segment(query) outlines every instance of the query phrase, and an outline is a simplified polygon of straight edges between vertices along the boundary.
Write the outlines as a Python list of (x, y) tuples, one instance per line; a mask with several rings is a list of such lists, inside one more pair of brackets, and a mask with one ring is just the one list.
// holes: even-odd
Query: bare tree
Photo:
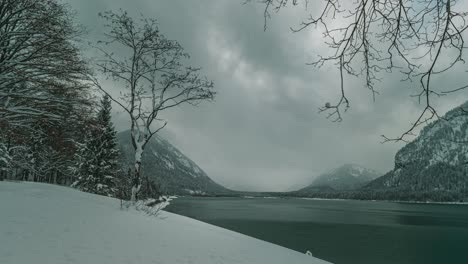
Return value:
[(310, 16), (297, 27), (290, 30), (297, 32), (311, 27), (320, 29), (323, 35), (325, 44), (330, 48), (331, 55), (322, 56), (308, 64), (319, 67), (327, 63), (335, 63), (338, 67), (341, 83), (339, 88), (341, 95), (335, 103), (326, 103), (324, 107), (319, 108), (319, 112), (329, 112), (327, 117), (337, 121), (342, 121), (342, 111), (346, 111), (350, 106), (345, 85), (345, 74), (364, 78), (366, 87), (370, 90), (374, 100), (377, 93), (376, 82), (380, 81), (379, 73), (400, 70), (404, 80), (418, 80), (420, 92), (415, 95), (425, 107), (409, 129), (396, 138), (384, 137), (384, 141), (400, 141), (411, 135), (418, 126), (434, 118), (440, 118), (436, 110), (431, 104), (432, 96), (438, 96), (468, 88), (468, 85), (450, 90), (437, 89), (430, 84), (435, 76), (447, 72), (457, 64), (464, 63), (463, 52), (465, 48), (464, 33), (468, 26), (466, 20), (468, 13), (461, 9), (460, 1), (450, 0), (357, 0), (353, 1), (343, 0), (324, 0), (320, 1), (296, 0), (257, 0), (265, 6), (264, 10), (265, 28), (272, 12), (278, 12), (288, 6), (298, 6), (310, 10)]
[[(137, 22), (124, 11), (114, 12), (99, 13), (105, 22), (106, 33), (104, 41), (100, 41), (96, 47), (102, 56), (97, 62), (98, 70), (109, 79), (125, 89), (119, 97), (113, 96), (110, 91), (102, 86), (95, 77), (94, 83), (127, 113), (130, 120), (131, 139), (135, 152), (134, 164), (135, 170), (132, 186), (131, 198), (134, 202), (141, 187), (141, 168), (142, 154), (148, 141), (159, 131), (166, 126), (167, 122), (160, 118), (160, 113), (165, 110), (186, 103), (195, 105), (204, 100), (212, 100), (215, 94), (213, 90), (213, 83), (200, 75), (200, 68), (185, 67), (183, 63), (189, 56), (177, 41), (169, 40), (159, 31), (156, 20), (143, 18)], [(146, 175), (146, 194), (151, 195), (151, 183)]]
[(86, 64), (80, 57), (80, 53), (74, 41), (80, 32), (70, 18), (72, 15), (65, 5), (53, 0), (1, 0), (0, 5), (0, 128), (15, 128), (28, 129), (33, 120), (44, 119), (51, 121), (57, 121), (63, 116), (59, 114), (69, 111), (69, 107), (81, 98), (82, 91), (88, 88), (82, 82), (89, 72)]
[[(1, 170), (8, 173), (20, 168), (27, 172), (36, 169), (38, 173), (50, 174), (55, 173), (64, 168), (66, 157), (57, 149), (64, 149), (70, 146), (70, 136), (63, 141), (53, 141), (65, 144), (61, 146), (45, 146), (40, 151), (31, 147), (33, 144), (32, 139), (47, 143), (49, 138), (58, 137), (55, 133), (63, 128), (66, 121), (72, 119), (78, 107), (87, 102), (88, 91), (89, 85), (83, 82), (89, 73), (86, 62), (82, 60), (76, 42), (81, 32), (73, 20), (73, 15), (65, 5), (55, 0), (1, 0), (0, 5), (0, 150)], [(33, 154), (44, 158), (33, 158), (26, 158)]]

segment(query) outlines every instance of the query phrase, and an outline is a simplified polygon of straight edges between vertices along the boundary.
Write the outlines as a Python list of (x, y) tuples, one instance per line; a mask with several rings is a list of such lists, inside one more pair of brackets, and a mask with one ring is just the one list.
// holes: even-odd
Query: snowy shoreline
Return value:
[(328, 262), (267, 242), (183, 216), (163, 211), (156, 217), (147, 215), (134, 209), (121, 210), (116, 199), (86, 193), (70, 188), (46, 184), (26, 182), (0, 182), (0, 243), (0, 263), (9, 264), (36, 263), (40, 264), (85, 263), (115, 264), (128, 263), (195, 263), (206, 264), (263, 263), (272, 264), (297, 263), (320, 264)]

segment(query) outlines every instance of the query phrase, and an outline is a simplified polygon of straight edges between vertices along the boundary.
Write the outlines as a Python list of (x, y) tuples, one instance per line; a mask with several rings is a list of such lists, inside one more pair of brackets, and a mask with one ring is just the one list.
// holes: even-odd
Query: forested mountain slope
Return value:
[(424, 127), (418, 137), (398, 151), (395, 157), (395, 164), (394, 169), (383, 176), (375, 180), (366, 186), (367, 189), (390, 189), (410, 191), (448, 191), (456, 193), (466, 193), (467, 190), (468, 178), (467, 170), (468, 166), (468, 112), (468, 102), (450, 111), (442, 118)]
[[(148, 176), (157, 183), (163, 193), (178, 194), (190, 194), (194, 195), (217, 194), (223, 194), (231, 192), (215, 182), (196, 164), (170, 143), (159, 135), (154, 135), (146, 147), (142, 159), (142, 173), (143, 177)], [(118, 138), (124, 163), (124, 169), (129, 168), (133, 168), (134, 157), (134, 153), (129, 130), (118, 134)]]

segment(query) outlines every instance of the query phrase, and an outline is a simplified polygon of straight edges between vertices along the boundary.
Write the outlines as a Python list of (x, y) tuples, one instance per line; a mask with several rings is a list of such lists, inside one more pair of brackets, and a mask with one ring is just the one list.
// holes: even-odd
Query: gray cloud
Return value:
[[(288, 190), (307, 184), (320, 173), (345, 163), (357, 163), (384, 172), (392, 168), (394, 154), (403, 144), (380, 144), (380, 135), (397, 135), (409, 126), (422, 107), (408, 95), (416, 93), (417, 84), (401, 83), (397, 74), (388, 74), (379, 86), (381, 93), (375, 102), (360, 80), (350, 78), (346, 81), (351, 107), (341, 123), (333, 123), (317, 112), (318, 107), (329, 101), (337, 100), (339, 80), (336, 68), (332, 65), (317, 69), (304, 65), (324, 50), (319, 32), (308, 31), (292, 34), (288, 28), (299, 23), (300, 11), (290, 10), (273, 17), (268, 30), (264, 32), (261, 6), (228, 0), (178, 1), (69, 0), (70, 5), (78, 12), (78, 20), (90, 29), (90, 39), (97, 39), (102, 29), (96, 13), (109, 9), (124, 9), (134, 16), (141, 14), (158, 19), (162, 31), (169, 38), (178, 40), (192, 56), (191, 63), (204, 67), (204, 73), (215, 82), (218, 93), (215, 103), (206, 103), (196, 108), (185, 106), (163, 113), (169, 124), (162, 134), (204, 169), (216, 181), (233, 189), (272, 191)], [(464, 97), (460, 95), (438, 99), (437, 104), (442, 113), (464, 101)], [(115, 106), (115, 122), (119, 130), (126, 129), (125, 115)], [(435, 80), (435, 85), (444, 85), (456, 82), (456, 72), (449, 76)]]

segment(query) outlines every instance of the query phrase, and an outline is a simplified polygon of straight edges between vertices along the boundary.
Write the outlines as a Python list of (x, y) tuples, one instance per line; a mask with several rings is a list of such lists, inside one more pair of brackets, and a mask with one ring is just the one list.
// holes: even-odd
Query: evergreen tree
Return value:
[(101, 106), (97, 116), (88, 122), (86, 132), (85, 131), (83, 142), (78, 144), (78, 150), (76, 156), (76, 163), (74, 169), (77, 180), (72, 185), (84, 191), (114, 197), (117, 195), (117, 185), (119, 170), (119, 153), (117, 144), (116, 133), (111, 118), (111, 102), (108, 96), (104, 96), (101, 102)]
[(109, 183), (108, 186), (112, 188), (112, 196), (115, 196), (115, 184), (117, 180), (117, 176), (119, 172), (119, 160), (120, 156), (118, 148), (116, 133), (114, 126), (111, 120), (111, 110), (112, 108), (110, 99), (106, 94), (101, 101), (101, 109), (97, 117), (97, 122), (100, 129), (100, 134), (96, 137), (100, 140), (98, 145), (100, 148), (98, 160), (99, 168), (101, 175), (105, 179), (104, 183)]

